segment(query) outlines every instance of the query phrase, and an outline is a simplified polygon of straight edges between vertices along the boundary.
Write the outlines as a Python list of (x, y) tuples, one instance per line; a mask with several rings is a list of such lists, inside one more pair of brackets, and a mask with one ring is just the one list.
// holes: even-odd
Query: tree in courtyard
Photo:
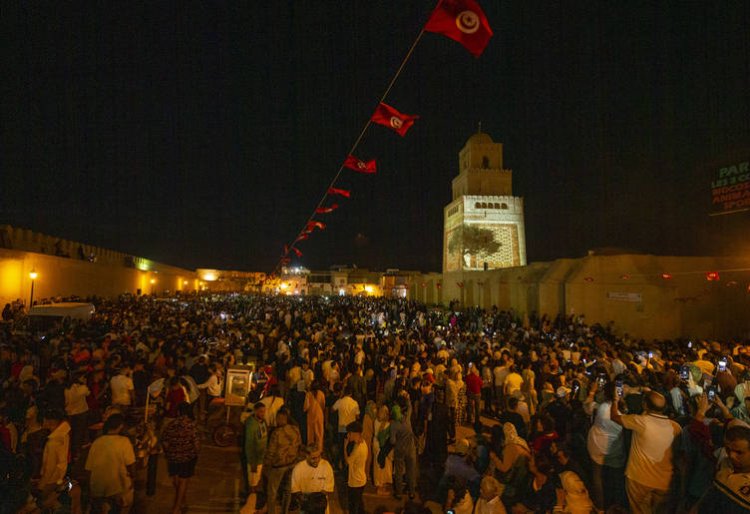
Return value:
[(492, 230), (475, 225), (464, 224), (453, 232), (452, 236), (449, 242), (448, 249), (450, 253), (460, 252), (464, 263), (467, 264), (467, 256), (486, 257), (495, 254), (501, 246), (500, 242), (496, 241), (495, 236)]

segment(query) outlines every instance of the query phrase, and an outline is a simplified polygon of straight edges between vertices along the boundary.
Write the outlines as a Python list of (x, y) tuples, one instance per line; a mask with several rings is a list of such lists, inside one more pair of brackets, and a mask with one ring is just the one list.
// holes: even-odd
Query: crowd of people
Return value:
[(188, 486), (201, 451), (210, 451), (208, 432), (222, 405), (227, 371), (239, 366), (252, 370), (252, 383), (240, 421), (242, 479), (258, 513), (328, 512), (335, 503), (352, 513), (365, 512), (365, 488), (410, 512), (449, 512), (456, 514), (639, 512), (747, 512), (750, 507), (750, 351), (747, 340), (717, 341), (698, 340), (644, 341), (617, 334), (612, 326), (587, 325), (583, 316), (519, 316), (510, 311), (432, 307), (406, 300), (365, 297), (300, 297), (202, 294), (164, 298), (124, 296), (116, 300), (95, 299), (96, 313), (82, 323), (68, 320), (38, 332), (17, 312), (0, 324), (0, 428), (2, 513), (50, 511), (61, 507), (71, 512), (127, 512), (134, 504), (137, 466), (147, 467), (146, 494), (155, 494), (154, 478), (161, 455), (174, 485), (173, 514), (185, 511)]

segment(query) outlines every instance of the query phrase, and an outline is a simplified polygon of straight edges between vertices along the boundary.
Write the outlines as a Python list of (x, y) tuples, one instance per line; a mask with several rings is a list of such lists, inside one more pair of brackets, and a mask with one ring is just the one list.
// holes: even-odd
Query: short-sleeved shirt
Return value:
[(508, 374), (505, 379), (505, 385), (506, 393), (511, 395), (514, 391), (521, 390), (523, 383), (523, 379), (520, 374), (514, 372)]
[(629, 479), (647, 487), (664, 491), (669, 489), (673, 471), (673, 444), (676, 437), (682, 432), (679, 425), (665, 416), (654, 414), (646, 414), (644, 415), (622, 415), (621, 418), (623, 427), (633, 431), (633, 438), (625, 474)]
[(334, 476), (332, 468), (328, 461), (321, 459), (319, 465), (315, 467), (310, 466), (306, 461), (302, 461), (295, 465), (292, 472), (291, 479), (291, 487), (290, 492), (312, 493), (321, 492), (332, 493), (334, 490)]
[(131, 442), (127, 437), (119, 435), (102, 435), (94, 441), (89, 451), (86, 462), (85, 469), (91, 472), (90, 487), (91, 496), (97, 498), (107, 497), (125, 493), (130, 489), (130, 479), (127, 472), (127, 466), (134, 464), (135, 456)]
[(750, 473), (743, 473), (735, 472), (723, 449), (718, 464), (718, 468), (712, 485), (708, 490), (702, 500), (699, 509), (699, 513), (718, 512), (725, 514), (731, 514), (750, 511)]
[(366, 470), (366, 463), (368, 455), (368, 449), (366, 444), (363, 441), (356, 444), (349, 456), (347, 460), (348, 466), (348, 476), (347, 485), (350, 487), (356, 488), (365, 486), (367, 481)]
[(130, 391), (134, 390), (133, 380), (125, 375), (120, 374), (113, 377), (110, 382), (111, 391), (113, 404), (124, 405), (130, 405), (131, 403)]
[(339, 432), (340, 430), (356, 420), (360, 412), (358, 403), (354, 399), (349, 396), (344, 396), (335, 402), (332, 408), (333, 410), (338, 412), (338, 420)]

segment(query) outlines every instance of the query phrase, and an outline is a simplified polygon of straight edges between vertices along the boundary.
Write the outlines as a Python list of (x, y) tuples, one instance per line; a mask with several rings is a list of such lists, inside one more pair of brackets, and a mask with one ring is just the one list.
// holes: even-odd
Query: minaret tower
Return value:
[(526, 257), (523, 198), (512, 195), (512, 171), (503, 168), (503, 143), (495, 143), (489, 135), (482, 132), (480, 123), (478, 132), (470, 137), (459, 154), (459, 174), (452, 180), (452, 201), (444, 209), (444, 233), (443, 272), (482, 270), (526, 265)]

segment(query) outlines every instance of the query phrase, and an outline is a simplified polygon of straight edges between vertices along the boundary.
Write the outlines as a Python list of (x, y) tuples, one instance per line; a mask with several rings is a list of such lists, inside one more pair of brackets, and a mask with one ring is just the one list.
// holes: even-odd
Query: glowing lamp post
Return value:
[(33, 306), (34, 289), (35, 281), (38, 276), (38, 274), (33, 267), (29, 274), (29, 277), (31, 281), (31, 289), (30, 294), (29, 311)]

